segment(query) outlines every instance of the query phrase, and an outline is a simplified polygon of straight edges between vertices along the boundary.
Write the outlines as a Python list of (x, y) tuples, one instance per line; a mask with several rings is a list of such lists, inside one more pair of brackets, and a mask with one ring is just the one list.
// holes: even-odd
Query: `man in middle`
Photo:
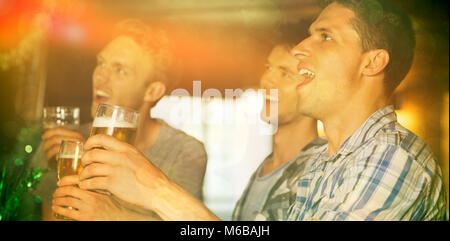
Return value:
[[(286, 220), (288, 215), (288, 207), (295, 202), (298, 178), (306, 171), (310, 157), (315, 153), (317, 147), (327, 143), (324, 138), (318, 138), (317, 125), (317, 120), (297, 113), (296, 108), (298, 97), (294, 87), (299, 81), (295, 79), (301, 77), (296, 70), (298, 61), (289, 53), (298, 41), (282, 31), (280, 38), (275, 45), (267, 59), (266, 69), (260, 81), (260, 88), (266, 90), (265, 103), (265, 109), (261, 113), (261, 118), (270, 123), (278, 123), (278, 130), (274, 135), (272, 140), (273, 146), (273, 151), (260, 165), (251, 177), (248, 184), (235, 207), (232, 219), (236, 221), (279, 221)], [(277, 120), (271, 120), (270, 109), (275, 108), (276, 104), (278, 109)], [(270, 88), (278, 91), (277, 97), (270, 95)]]

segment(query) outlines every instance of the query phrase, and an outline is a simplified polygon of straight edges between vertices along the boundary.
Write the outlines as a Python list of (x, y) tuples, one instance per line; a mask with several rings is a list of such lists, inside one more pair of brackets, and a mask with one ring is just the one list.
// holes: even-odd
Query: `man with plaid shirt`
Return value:
[(320, 154), (314, 158), (309, 169), (299, 180), (295, 205), (290, 210), (289, 220), (441, 220), (445, 219), (446, 199), (441, 170), (429, 147), (415, 135), (398, 123), (393, 107), (389, 105), (389, 99), (394, 90), (409, 71), (414, 54), (415, 42), (414, 32), (410, 19), (400, 8), (385, 0), (338, 0), (327, 2), (325, 8), (309, 28), (311, 35), (296, 46), (292, 52), (299, 60), (298, 71), (305, 76), (306, 81), (296, 87), (299, 95), (298, 112), (322, 120), (328, 141), (328, 145), (322, 147)]

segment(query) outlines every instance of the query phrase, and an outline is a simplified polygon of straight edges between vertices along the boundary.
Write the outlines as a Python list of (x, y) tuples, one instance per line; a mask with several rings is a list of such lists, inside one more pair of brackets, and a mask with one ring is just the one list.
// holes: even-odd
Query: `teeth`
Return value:
[(99, 90), (97, 90), (96, 93), (96, 95), (103, 97), (109, 97), (109, 93), (108, 95), (106, 92)]
[(300, 69), (299, 74), (305, 76), (307, 78), (313, 79), (315, 77), (315, 73), (312, 72), (306, 69)]

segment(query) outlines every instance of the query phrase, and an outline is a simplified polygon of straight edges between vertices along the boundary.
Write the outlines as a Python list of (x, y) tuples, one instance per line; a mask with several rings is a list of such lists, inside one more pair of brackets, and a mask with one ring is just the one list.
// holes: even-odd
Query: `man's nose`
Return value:
[(311, 56), (311, 52), (309, 44), (309, 39), (311, 38), (306, 38), (297, 45), (291, 50), (291, 54), (295, 57), (299, 59), (302, 58)]
[(275, 86), (276, 80), (276, 79), (273, 72), (271, 71), (266, 71), (263, 75), (261, 79), (261, 87), (264, 88), (273, 88)]
[(95, 81), (97, 85), (101, 85), (107, 83), (109, 79), (110, 75), (110, 71), (105, 67), (98, 67), (94, 73), (94, 81)]

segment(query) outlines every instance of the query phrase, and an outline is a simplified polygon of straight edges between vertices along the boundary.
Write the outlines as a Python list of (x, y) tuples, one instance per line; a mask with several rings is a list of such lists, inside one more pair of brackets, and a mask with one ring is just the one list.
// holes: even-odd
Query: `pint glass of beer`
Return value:
[[(57, 164), (57, 177), (60, 181), (63, 177), (71, 175), (79, 175), (82, 170), (81, 160), (83, 152), (83, 143), (74, 141), (63, 140), (60, 147)], [(63, 219), (67, 220), (68, 218), (55, 213), (55, 218)], [(72, 209), (72, 207), (64, 207), (67, 208)]]
[(90, 132), (90, 136), (98, 134), (104, 134), (112, 136), (120, 140), (128, 143), (134, 145), (139, 116), (139, 112), (134, 110), (119, 106), (104, 104), (99, 104), (93, 124)]
[(62, 127), (70, 129), (75, 130), (79, 128), (80, 120), (80, 109), (77, 107), (55, 106), (53, 107), (44, 107), (43, 114), (43, 127), (45, 130), (57, 127)]
[[(80, 123), (80, 110), (78, 107), (58, 106), (52, 107), (44, 107), (43, 112), (43, 129), (46, 130), (58, 127), (62, 127), (73, 130), (78, 130)], [(52, 157), (52, 159), (48, 161), (49, 168), (54, 170), (56, 167), (56, 157)]]

